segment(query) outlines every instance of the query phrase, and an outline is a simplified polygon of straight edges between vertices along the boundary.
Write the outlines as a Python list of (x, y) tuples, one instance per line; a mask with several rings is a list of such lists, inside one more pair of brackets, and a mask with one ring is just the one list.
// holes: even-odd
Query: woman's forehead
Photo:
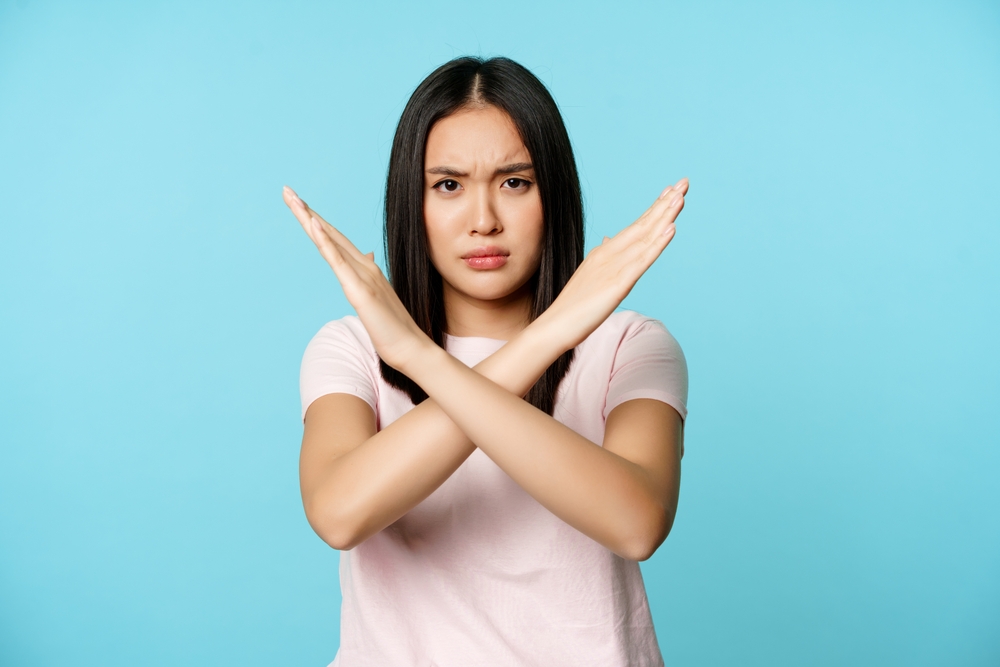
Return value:
[(490, 106), (463, 110), (439, 120), (430, 130), (425, 151), (425, 168), (444, 166), (453, 167), (463, 171), (468, 171), (476, 167), (491, 166), (516, 162), (530, 162), (530, 156), (516, 128), (508, 115), (495, 107)]

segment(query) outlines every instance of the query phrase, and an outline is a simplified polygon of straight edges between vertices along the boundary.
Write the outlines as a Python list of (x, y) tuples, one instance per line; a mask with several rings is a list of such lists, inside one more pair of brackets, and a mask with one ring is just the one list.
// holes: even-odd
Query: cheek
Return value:
[(440, 211), (437, 210), (433, 203), (425, 201), (423, 208), (423, 213), (426, 237), (429, 248), (433, 251), (439, 244), (439, 241), (442, 235), (442, 228)]
[(524, 219), (527, 223), (525, 231), (525, 239), (534, 246), (534, 263), (537, 265), (540, 261), (545, 234), (544, 233), (544, 217), (541, 202), (536, 199), (524, 212)]
[(441, 259), (446, 255), (455, 236), (453, 232), (453, 215), (449, 216), (450, 211), (432, 202), (425, 201), (423, 209), (424, 213), (425, 235), (427, 240), (428, 250), (432, 264), (440, 270)]

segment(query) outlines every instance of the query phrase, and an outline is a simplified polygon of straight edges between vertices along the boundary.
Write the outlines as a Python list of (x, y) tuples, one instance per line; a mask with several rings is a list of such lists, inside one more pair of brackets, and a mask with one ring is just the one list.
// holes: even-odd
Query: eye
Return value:
[(503, 184), (511, 189), (522, 190), (526, 189), (530, 186), (530, 182), (524, 179), (518, 178), (509, 178)]
[(453, 192), (457, 191), (460, 186), (459, 182), (449, 179), (437, 183), (433, 187), (433, 189), (437, 189), (441, 191), (449, 192)]

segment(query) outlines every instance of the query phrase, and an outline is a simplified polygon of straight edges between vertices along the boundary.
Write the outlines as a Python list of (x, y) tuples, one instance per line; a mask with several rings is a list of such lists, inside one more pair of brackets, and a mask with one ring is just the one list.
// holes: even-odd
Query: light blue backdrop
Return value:
[(297, 494), (298, 366), (305, 344), (323, 323), (349, 312), (334, 278), (280, 201), (287, 182), (366, 249), (380, 249), (380, 200), (394, 125), (413, 87), (437, 65), (459, 54), (509, 55), (539, 74), (560, 104), (577, 151), (588, 212), (588, 245), (632, 221), (665, 185), (686, 174), (693, 184), (677, 238), (625, 303), (665, 322), (688, 354), (691, 390), (680, 509), (673, 533), (643, 568), (660, 643), (668, 665), (1000, 665), (999, 303), (1000, 7), (995, 2), (661, 3), (83, 3), (0, 0), (0, 664), (7, 667), (63, 665), (326, 665), (338, 648), (338, 556), (308, 529)]

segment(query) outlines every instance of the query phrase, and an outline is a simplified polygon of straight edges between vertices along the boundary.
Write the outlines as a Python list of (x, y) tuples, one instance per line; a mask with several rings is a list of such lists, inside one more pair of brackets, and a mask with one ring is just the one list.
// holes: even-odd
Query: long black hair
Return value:
[[(531, 315), (533, 321), (552, 304), (584, 257), (583, 207), (579, 179), (569, 137), (558, 109), (548, 90), (528, 69), (507, 58), (462, 57), (447, 62), (429, 75), (413, 92), (397, 125), (391, 151), (385, 195), (385, 246), (390, 283), (415, 321), (438, 345), (443, 347), (445, 320), (442, 278), (430, 261), (423, 212), (425, 152), (427, 138), (435, 122), (462, 109), (487, 105), (495, 107), (509, 115), (530, 155), (543, 208), (544, 237), (540, 266), (531, 283), (534, 288)], [(555, 360), (524, 398), (545, 413), (552, 413), (557, 389), (575, 354), (571, 349)], [(411, 378), (380, 360), (381, 374), (387, 383), (407, 393), (415, 405), (428, 396)]]

